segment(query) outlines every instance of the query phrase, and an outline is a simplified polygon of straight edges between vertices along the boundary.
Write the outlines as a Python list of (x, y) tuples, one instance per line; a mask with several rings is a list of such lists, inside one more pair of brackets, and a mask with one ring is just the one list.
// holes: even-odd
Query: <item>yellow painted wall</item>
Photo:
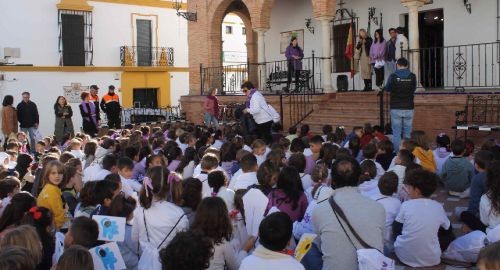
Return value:
[(131, 72), (122, 72), (121, 82), (122, 106), (125, 108), (129, 108), (133, 107), (133, 88), (158, 88), (158, 106), (161, 107), (169, 106), (171, 104), (170, 95), (170, 72), (145, 72), (133, 71)]

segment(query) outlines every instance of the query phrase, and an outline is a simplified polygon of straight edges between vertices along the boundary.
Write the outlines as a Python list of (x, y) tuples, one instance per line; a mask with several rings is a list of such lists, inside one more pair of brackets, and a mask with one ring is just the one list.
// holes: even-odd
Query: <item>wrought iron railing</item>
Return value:
[[(121, 120), (123, 125), (128, 124), (154, 123), (161, 122), (169, 122), (182, 121), (186, 120), (185, 113), (182, 112), (180, 106), (166, 106), (168, 107), (152, 108), (124, 108), (121, 113)], [(106, 118), (104, 119), (103, 124), (107, 124)]]
[[(500, 42), (487, 43), (462, 45), (440, 47), (422, 48), (415, 50), (408, 50), (407, 53), (410, 63), (410, 68), (413, 72), (418, 73), (419, 81), (424, 88), (437, 89), (455, 89), (456, 91), (468, 89), (496, 87), (500, 87)], [(419, 65), (418, 69), (415, 62)]]
[[(214, 87), (219, 89), (219, 93), (224, 94), (241, 94), (240, 85), (245, 81), (249, 80), (258, 85), (260, 90), (269, 92), (280, 93), (286, 90), (294, 91), (294, 90), (307, 92), (318, 93), (322, 92), (322, 58), (315, 57), (314, 52), (311, 57), (303, 58), (301, 62), (302, 67), (299, 73), (298, 86), (295, 79), (296, 73), (290, 70), (288, 60), (272, 61), (258, 64), (248, 63), (244, 64), (215, 67), (204, 67), (200, 64), (200, 76), (201, 80), (200, 91), (201, 95), (208, 93), (209, 89)], [(290, 75), (290, 80), (287, 79)]]
[(120, 51), (121, 66), (174, 66), (174, 48), (170, 47), (153, 47), (121, 46)]

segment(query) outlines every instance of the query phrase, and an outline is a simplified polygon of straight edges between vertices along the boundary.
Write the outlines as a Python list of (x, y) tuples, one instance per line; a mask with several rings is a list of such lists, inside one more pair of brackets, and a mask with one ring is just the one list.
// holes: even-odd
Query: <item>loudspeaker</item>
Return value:
[(348, 89), (348, 76), (346, 75), (338, 75), (337, 78), (337, 88), (338, 92), (346, 92)]

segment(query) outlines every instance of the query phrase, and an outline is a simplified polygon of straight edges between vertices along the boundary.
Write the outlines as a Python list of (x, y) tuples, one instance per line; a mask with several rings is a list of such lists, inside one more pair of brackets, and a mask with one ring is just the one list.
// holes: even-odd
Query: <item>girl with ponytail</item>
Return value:
[(188, 220), (183, 211), (179, 206), (182, 202), (182, 180), (176, 173), (172, 173), (166, 168), (160, 166), (150, 167), (143, 180), (143, 186), (139, 195), (140, 207), (135, 212), (134, 224), (132, 231), (132, 239), (138, 241), (143, 252), (138, 264), (138, 269), (157, 270), (161, 269), (158, 251), (167, 245), (174, 238), (177, 233), (188, 229), (189, 225)]

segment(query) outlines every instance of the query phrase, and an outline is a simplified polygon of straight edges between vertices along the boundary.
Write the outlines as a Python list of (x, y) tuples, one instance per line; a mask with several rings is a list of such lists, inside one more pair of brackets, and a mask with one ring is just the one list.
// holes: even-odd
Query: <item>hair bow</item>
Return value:
[(143, 185), (145, 190), (146, 196), (147, 197), (149, 197), (149, 189), (153, 190), (153, 187), (151, 178), (150, 178), (146, 176), (143, 179)]
[(42, 217), (42, 213), (39, 211), (38, 207), (35, 206), (29, 209), (29, 213), (31, 214), (34, 219), (34, 220), (38, 220)]
[(180, 182), (181, 180), (181, 179), (178, 174), (174, 172), (170, 172), (167, 179), (167, 182), (170, 184), (175, 181), (176, 182)]
[(445, 136), (447, 134), (443, 132), (441, 134), (440, 132), (438, 136), (441, 137)]

